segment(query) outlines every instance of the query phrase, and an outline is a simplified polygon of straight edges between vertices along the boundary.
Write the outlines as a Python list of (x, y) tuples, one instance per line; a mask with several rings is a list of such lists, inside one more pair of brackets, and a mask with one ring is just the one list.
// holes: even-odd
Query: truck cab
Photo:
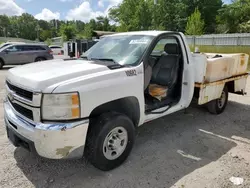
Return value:
[[(212, 86), (207, 83), (197, 84), (195, 80), (197, 70), (195, 66), (195, 59), (189, 48), (184, 35), (178, 32), (156, 31), (143, 31), (114, 34), (103, 38), (91, 48), (79, 59), (64, 59), (35, 63), (11, 69), (6, 79), (7, 98), (4, 104), (6, 129), (10, 140), (15, 146), (22, 146), (31, 151), (35, 151), (40, 156), (53, 159), (62, 159), (77, 158), (85, 156), (94, 166), (102, 170), (111, 170), (124, 162), (131, 152), (135, 139), (135, 132), (137, 128), (147, 122), (189, 107), (194, 96), (198, 96), (199, 104), (209, 103), (209, 112), (217, 114), (222, 113), (226, 106), (228, 98), (228, 91), (244, 93), (246, 74), (236, 78), (232, 77), (228, 80), (222, 80), (218, 83), (213, 82)], [(227, 88), (227, 82), (233, 83)], [(218, 92), (211, 94), (211, 89)]]

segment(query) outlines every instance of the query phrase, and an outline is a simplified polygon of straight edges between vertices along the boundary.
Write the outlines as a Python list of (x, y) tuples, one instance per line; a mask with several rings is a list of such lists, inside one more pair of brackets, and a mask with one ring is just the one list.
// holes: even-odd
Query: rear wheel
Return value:
[(35, 62), (38, 62), (46, 60), (45, 58), (41, 57), (37, 57), (35, 60)]
[(0, 69), (2, 69), (4, 65), (3, 59), (2, 61), (0, 58)]
[(90, 128), (88, 133), (85, 151), (85, 155), (90, 162), (97, 168), (104, 171), (112, 170), (120, 165), (126, 160), (130, 153), (132, 149), (134, 143), (135, 137), (135, 129), (133, 124), (131, 120), (126, 116), (122, 114), (114, 113), (108, 113), (102, 115), (91, 124), (90, 123)]
[(226, 85), (223, 90), (220, 98), (212, 101), (207, 104), (208, 111), (212, 114), (221, 114), (225, 109), (227, 105), (228, 101), (228, 89)]

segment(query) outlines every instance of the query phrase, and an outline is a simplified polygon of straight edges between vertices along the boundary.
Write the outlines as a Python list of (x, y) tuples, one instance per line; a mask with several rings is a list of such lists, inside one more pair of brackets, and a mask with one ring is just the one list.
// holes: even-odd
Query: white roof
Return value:
[(129, 32), (117, 33), (109, 36), (113, 36), (126, 35), (146, 35), (153, 36), (157, 36), (164, 33), (168, 33), (172, 31), (136, 31), (132, 32)]

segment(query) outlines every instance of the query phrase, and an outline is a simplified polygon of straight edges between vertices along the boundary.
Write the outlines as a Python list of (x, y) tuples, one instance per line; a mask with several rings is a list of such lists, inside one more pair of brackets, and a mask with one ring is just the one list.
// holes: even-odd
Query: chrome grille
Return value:
[(23, 89), (13, 85), (7, 81), (6, 82), (6, 83), (10, 90), (14, 92), (18, 95), (22, 97), (31, 101), (33, 100), (33, 93), (29, 91)]
[(27, 118), (31, 119), (29, 120), (34, 120), (33, 114), (32, 110), (26, 108), (16, 103), (10, 101), (11, 104), (16, 111)]
[(26, 120), (32, 122), (40, 122), (41, 120), (41, 111), (40, 113), (41, 107), (41, 103), (42, 93), (39, 91), (34, 91), (25, 87), (18, 86), (20, 85), (12, 84), (12, 82), (8, 80), (6, 80), (6, 85), (7, 95), (8, 101), (12, 108), (12, 109)]

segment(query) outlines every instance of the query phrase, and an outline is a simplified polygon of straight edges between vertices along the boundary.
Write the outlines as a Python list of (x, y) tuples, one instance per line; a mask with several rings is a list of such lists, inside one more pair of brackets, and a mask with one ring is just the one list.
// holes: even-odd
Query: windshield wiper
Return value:
[(113, 62), (117, 64), (117, 63), (114, 59), (108, 58), (91, 58), (91, 60), (95, 60), (104, 61), (109, 61)]

